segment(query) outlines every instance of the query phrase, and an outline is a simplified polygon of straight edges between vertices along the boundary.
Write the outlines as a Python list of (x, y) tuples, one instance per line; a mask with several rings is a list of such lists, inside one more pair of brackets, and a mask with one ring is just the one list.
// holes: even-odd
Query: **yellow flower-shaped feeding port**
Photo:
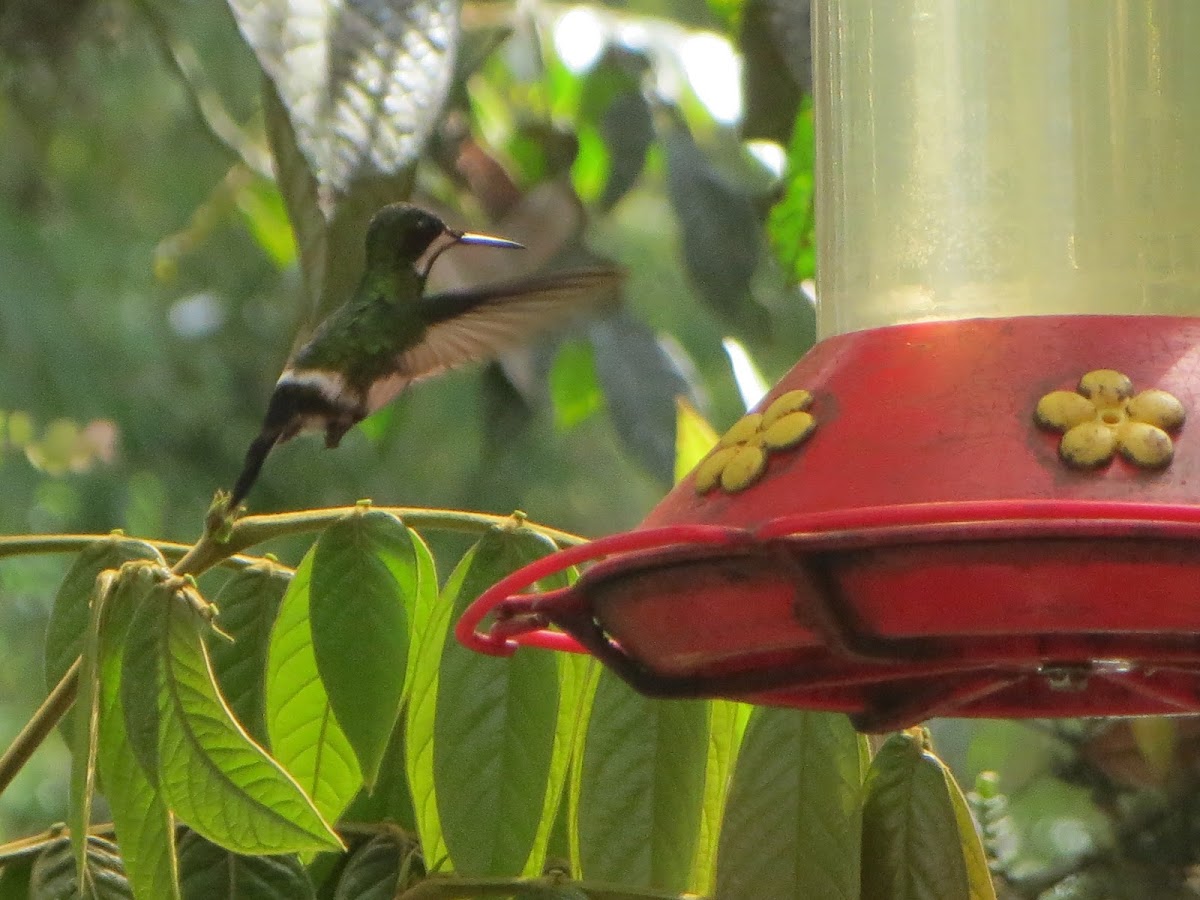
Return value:
[(749, 413), (734, 424), (696, 469), (694, 482), (697, 493), (703, 494), (718, 486), (729, 493), (743, 490), (761, 478), (770, 452), (795, 447), (804, 441), (816, 427), (816, 420), (807, 410), (812, 401), (811, 393), (804, 390), (793, 390), (782, 395), (770, 404), (763, 413)]
[(1134, 394), (1132, 382), (1124, 374), (1114, 370), (1103, 369), (1092, 371), (1083, 376), (1076, 391), (1054, 391), (1040, 398), (1034, 417), (1040, 426), (1064, 432), (1059, 447), (1060, 457), (1069, 465), (1079, 468), (1095, 468), (1107, 464), (1118, 451), (1133, 464), (1145, 468), (1162, 468), (1172, 461), (1174, 449), (1170, 434), (1184, 423), (1185, 411), (1181, 402), (1167, 391), (1152, 389)]

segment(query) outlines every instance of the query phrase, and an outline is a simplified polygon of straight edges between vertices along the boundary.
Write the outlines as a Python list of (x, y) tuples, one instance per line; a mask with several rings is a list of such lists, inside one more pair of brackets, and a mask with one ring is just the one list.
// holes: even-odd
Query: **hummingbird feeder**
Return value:
[[(1186, 0), (1148, 0), (1139, 4), (1012, 3), (1007, 0), (814, 0), (818, 317), (821, 340), (636, 529), (540, 559), (492, 587), (462, 616), (457, 636), (478, 651), (505, 655), (521, 645), (590, 652), (648, 695), (717, 697), (848, 713), (862, 729), (889, 729), (932, 716), (1084, 716), (1200, 712), (1200, 442), (1187, 420), (1200, 398), (1200, 83), (1200, 5)], [(583, 562), (592, 563), (571, 588), (528, 594), (539, 578)]]

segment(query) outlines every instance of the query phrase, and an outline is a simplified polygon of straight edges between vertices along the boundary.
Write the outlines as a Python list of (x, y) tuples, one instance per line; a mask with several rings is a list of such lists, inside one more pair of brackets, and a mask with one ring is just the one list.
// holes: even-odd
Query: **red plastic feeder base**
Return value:
[[(744, 422), (633, 531), (563, 551), (518, 571), (486, 592), (458, 623), (459, 639), (485, 653), (511, 653), (519, 644), (591, 652), (645, 694), (718, 697), (849, 713), (861, 729), (889, 729), (932, 716), (1082, 716), (1200, 712), (1200, 459), (1180, 419), (1200, 395), (1200, 320), (1162, 317), (1054, 316), (896, 326), (831, 338), (815, 347)], [(569, 589), (541, 594), (518, 593), (554, 571), (601, 558)], [(475, 630), (491, 614), (488, 631)]]

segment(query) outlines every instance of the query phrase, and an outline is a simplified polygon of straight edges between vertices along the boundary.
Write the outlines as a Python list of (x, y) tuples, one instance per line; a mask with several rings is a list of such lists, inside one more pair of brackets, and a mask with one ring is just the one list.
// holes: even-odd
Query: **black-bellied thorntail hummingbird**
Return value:
[(492, 358), (585, 309), (609, 302), (622, 276), (617, 268), (603, 267), (524, 278), (478, 288), (452, 290), (425, 297), (424, 288), (432, 263), (443, 250), (460, 243), (520, 249), (523, 245), (498, 237), (452, 230), (434, 215), (411, 205), (399, 203), (382, 208), (368, 224), (364, 275), (351, 299), (325, 319), (292, 357), (273, 390), (260, 433), (252, 443), (226, 508), (231, 513), (249, 493), (271, 448), (305, 430), (324, 431), (326, 447), (335, 448), (351, 427), (395, 398), (408, 384), (469, 362)]

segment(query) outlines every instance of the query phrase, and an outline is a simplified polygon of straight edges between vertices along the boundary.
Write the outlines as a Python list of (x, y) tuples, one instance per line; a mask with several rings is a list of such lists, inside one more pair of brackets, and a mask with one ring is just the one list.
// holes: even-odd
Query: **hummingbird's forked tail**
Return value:
[(228, 511), (232, 513), (248, 494), (258, 477), (265, 460), (281, 436), (281, 429), (273, 429), (264, 429), (253, 441), (247, 451), (242, 470), (238, 477), (227, 505)]

